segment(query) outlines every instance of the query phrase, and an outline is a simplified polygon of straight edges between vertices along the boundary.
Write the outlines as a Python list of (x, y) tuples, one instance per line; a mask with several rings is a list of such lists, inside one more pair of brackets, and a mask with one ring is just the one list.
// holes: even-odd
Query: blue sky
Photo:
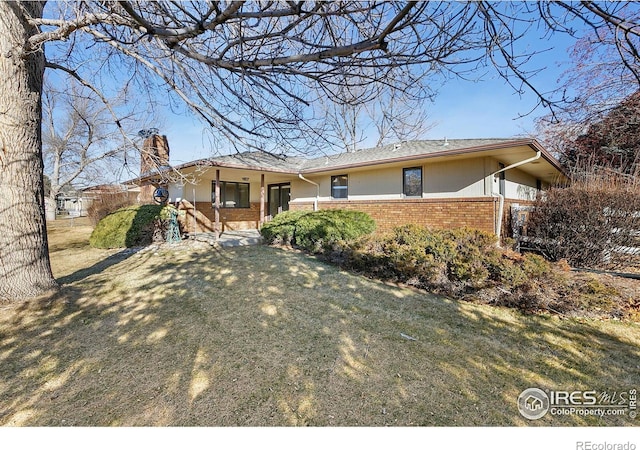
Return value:
[[(538, 99), (533, 93), (528, 91), (520, 95), (504, 80), (496, 75), (489, 73), (479, 81), (468, 81), (460, 79), (452, 79), (438, 90), (438, 94), (433, 103), (424, 104), (433, 127), (424, 135), (424, 139), (438, 139), (499, 138), (529, 135), (535, 132), (534, 122), (536, 118), (548, 114), (547, 110), (536, 106)], [(168, 136), (171, 149), (171, 163), (174, 164), (212, 156), (211, 144), (203, 131), (202, 123), (187, 115), (166, 115), (166, 122), (161, 131)], [(565, 69), (568, 61), (568, 49), (573, 41), (565, 36), (556, 35), (553, 41), (533, 37), (527, 41), (527, 47), (548, 50), (534, 58), (529, 67), (533, 69), (544, 69), (531, 78), (536, 88), (545, 93), (557, 88), (557, 80)], [(373, 144), (366, 141), (359, 147), (364, 148)]]
[[(424, 139), (453, 139), (509, 137), (527, 135), (534, 132), (534, 119), (548, 112), (540, 107), (526, 117), (519, 117), (535, 108), (537, 100), (534, 94), (528, 92), (520, 97), (503, 79), (488, 79), (477, 82), (454, 80), (449, 82), (441, 89), (434, 102), (425, 105), (430, 120), (435, 125), (425, 134)], [(171, 163), (175, 164), (212, 156), (209, 140), (203, 132), (203, 125), (195, 119), (186, 115), (167, 115), (166, 125), (160, 131), (168, 137), (171, 149)], [(549, 69), (540, 77), (539, 84), (544, 87), (553, 87), (560, 71)], [(367, 147), (366, 141), (361, 147)]]
[[(514, 137), (535, 134), (535, 119), (548, 114), (549, 110), (538, 105), (539, 100), (533, 92), (525, 87), (524, 92), (519, 93), (502, 78), (488, 75), (479, 81), (452, 80), (441, 89), (435, 103), (426, 107), (436, 125), (424, 136), (428, 139), (455, 138), (493, 138)], [(533, 58), (527, 68), (537, 72), (529, 78), (531, 82), (541, 93), (545, 94), (559, 88), (559, 79), (570, 63), (569, 50), (574, 40), (565, 35), (556, 34), (552, 40), (544, 39), (533, 36), (526, 41), (527, 48), (545, 50)]]
[(509, 137), (525, 134), (533, 132), (533, 122), (535, 118), (546, 113), (546, 109), (538, 108), (532, 113), (527, 115), (536, 105), (536, 99), (534, 94), (528, 92), (521, 96), (501, 78), (476, 82), (458, 80), (450, 82), (444, 87), (433, 105), (428, 105), (427, 109), (436, 125), (427, 134), (426, 139), (440, 139), (446, 137), (451, 139)]
[[(442, 88), (434, 102), (426, 104), (430, 122), (435, 124), (423, 138), (428, 139), (452, 139), (509, 137), (527, 135), (534, 132), (534, 119), (547, 113), (545, 109), (539, 107), (532, 113), (524, 117), (519, 117), (531, 111), (537, 103), (535, 95), (529, 92), (519, 96), (503, 79), (488, 79), (477, 82), (454, 80), (448, 83)], [(203, 125), (194, 118), (184, 115), (167, 115), (166, 125), (160, 131), (169, 138), (171, 150), (171, 162), (174, 164), (212, 156), (209, 141), (203, 131)], [(542, 87), (553, 87), (561, 70), (548, 69), (538, 82)]]

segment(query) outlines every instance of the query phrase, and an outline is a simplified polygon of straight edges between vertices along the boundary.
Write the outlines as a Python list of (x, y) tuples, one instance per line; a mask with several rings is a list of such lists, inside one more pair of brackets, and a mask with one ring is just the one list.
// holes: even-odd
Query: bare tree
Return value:
[(323, 133), (323, 139), (334, 146), (348, 152), (356, 151), (358, 145), (362, 143), (366, 138), (362, 124), (364, 114), (366, 113), (365, 105), (372, 101), (370, 90), (365, 86), (356, 86), (349, 89), (345, 87), (341, 89), (340, 96), (344, 101), (338, 103), (334, 102), (329, 98), (325, 96), (319, 96), (317, 103), (318, 107), (318, 114), (323, 118), (325, 126), (325, 133)]
[[(119, 176), (113, 169), (120, 171), (130, 164), (137, 168), (137, 158), (133, 148), (123, 141), (111, 115), (104, 104), (97, 100), (85, 89), (71, 81), (64, 90), (57, 89), (49, 83), (45, 83), (43, 99), (43, 155), (45, 171), (50, 180), (49, 198), (54, 202), (64, 186), (84, 187), (108, 182)], [(131, 110), (119, 115), (118, 121), (125, 131), (135, 125), (139, 126), (144, 123), (141, 116), (136, 116)], [(114, 108), (121, 102), (116, 98), (110, 101)], [(127, 131), (127, 135), (133, 135), (132, 131)]]
[(356, 151), (360, 145), (366, 141), (371, 145), (378, 146), (388, 144), (394, 141), (402, 141), (416, 139), (424, 135), (434, 124), (428, 122), (428, 117), (422, 102), (409, 97), (406, 92), (393, 91), (382, 94), (375, 89), (369, 89), (365, 86), (358, 86), (340, 94), (343, 101), (336, 103), (320, 96), (317, 103), (321, 106), (319, 113), (323, 114), (324, 128), (323, 139), (333, 146), (349, 152)]
[[(620, 147), (617, 143), (623, 141), (623, 147), (627, 150), (635, 144), (629, 142), (637, 136), (636, 124), (638, 120), (638, 83), (640, 71), (640, 62), (637, 51), (637, 30), (633, 28), (634, 16), (626, 17), (630, 12), (623, 9), (612, 14), (616, 17), (602, 26), (590, 26), (584, 34), (576, 40), (570, 51), (571, 62), (559, 80), (558, 91), (563, 93), (564, 102), (550, 113), (537, 120), (538, 137), (569, 166), (596, 164), (608, 161), (606, 166), (616, 158), (615, 154), (605, 154), (608, 150)], [(626, 156), (624, 164), (626, 171), (632, 171), (633, 155), (630, 161)], [(590, 8), (599, 14), (604, 14), (600, 6), (589, 4)]]
[(417, 107), (415, 102), (403, 95), (397, 96), (395, 92), (390, 92), (386, 98), (379, 99), (377, 102), (367, 105), (367, 114), (376, 128), (378, 138), (375, 146), (380, 146), (391, 143), (394, 141), (403, 141), (417, 139), (424, 136), (429, 130), (435, 126), (435, 123), (429, 122), (426, 110), (422, 107)]
[(539, 27), (553, 33), (576, 33), (573, 26), (610, 30), (617, 37), (613, 43), (600, 40), (597, 45), (614, 45), (628, 72), (635, 73), (636, 49), (640, 30), (636, 3), (490, 2), (265, 2), (86, 1), (51, 2), (45, 14), (43, 2), (0, 2), (0, 148), (0, 224), (0, 297), (18, 299), (34, 296), (56, 286), (49, 264), (43, 208), (43, 174), (41, 134), (41, 97), (44, 67), (66, 72), (101, 98), (115, 85), (131, 84), (142, 94), (161, 90), (170, 106), (176, 101), (183, 102), (213, 130), (239, 147), (287, 151), (295, 147), (295, 139), (313, 138), (322, 133), (323, 120), (312, 115), (310, 104), (321, 92), (328, 93), (332, 101), (344, 104), (340, 88), (371, 85), (382, 98), (387, 91), (408, 92), (417, 100), (428, 96), (429, 77), (446, 73), (460, 76), (489, 66), (519, 89), (531, 89), (539, 96), (542, 106), (554, 105), (554, 98), (530, 83), (532, 53), (519, 45), (523, 36)]

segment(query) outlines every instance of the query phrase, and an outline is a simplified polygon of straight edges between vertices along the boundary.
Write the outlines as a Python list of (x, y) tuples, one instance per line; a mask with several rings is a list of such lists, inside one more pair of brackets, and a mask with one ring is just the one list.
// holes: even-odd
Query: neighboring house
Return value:
[(83, 206), (82, 215), (86, 215), (88, 209), (95, 201), (99, 201), (114, 195), (126, 195), (128, 199), (131, 203), (136, 203), (140, 197), (141, 188), (137, 185), (130, 183), (124, 184), (106, 184), (98, 185), (81, 189), (82, 196), (81, 198)]
[(140, 186), (133, 184), (126, 185), (114, 184), (103, 184), (58, 194), (54, 205), (50, 198), (46, 197), (47, 210), (48, 212), (47, 220), (54, 220), (56, 216), (68, 216), (72, 217), (87, 216), (89, 208), (93, 203), (111, 195), (121, 195), (125, 192), (131, 203), (136, 203), (140, 194)]
[[(339, 208), (366, 211), (377, 222), (378, 230), (385, 231), (402, 224), (414, 223), (439, 228), (470, 227), (497, 234), (504, 231), (503, 221), (512, 204), (526, 204), (532, 202), (541, 190), (556, 182), (566, 179), (557, 160), (534, 139), (478, 139), (414, 141), (315, 158), (282, 157), (260, 152), (250, 152), (199, 160), (173, 167), (172, 171), (181, 175), (182, 182), (163, 182), (168, 189), (170, 201), (186, 211), (182, 224), (188, 232), (206, 232), (256, 228), (282, 211)], [(155, 172), (135, 180), (142, 185), (163, 185)], [(218, 190), (219, 200), (215, 201)]]

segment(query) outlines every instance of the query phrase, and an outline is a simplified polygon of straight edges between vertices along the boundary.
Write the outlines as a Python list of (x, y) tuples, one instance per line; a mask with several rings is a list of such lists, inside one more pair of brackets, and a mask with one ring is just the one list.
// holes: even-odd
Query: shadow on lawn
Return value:
[[(143, 247), (136, 247), (132, 248), (126, 248), (97, 262), (89, 267), (78, 270), (68, 275), (57, 278), (58, 283), (63, 285), (78, 281), (90, 276), (98, 274), (106, 270), (110, 267), (119, 263), (132, 256), (143, 249)], [(86, 242), (83, 246), (86, 247)], [(78, 248), (82, 248), (80, 245)]]
[[(594, 325), (552, 318), (528, 317), (452, 301), (350, 275), (302, 255), (263, 247), (135, 255), (71, 274), (58, 297), (0, 311), (0, 425), (137, 425), (158, 426), (423, 425), (618, 425), (631, 423), (625, 418), (548, 417), (528, 423), (517, 413), (516, 398), (524, 388), (619, 390), (639, 385), (637, 335), (621, 338)], [(416, 341), (405, 340), (400, 333), (415, 337)]]

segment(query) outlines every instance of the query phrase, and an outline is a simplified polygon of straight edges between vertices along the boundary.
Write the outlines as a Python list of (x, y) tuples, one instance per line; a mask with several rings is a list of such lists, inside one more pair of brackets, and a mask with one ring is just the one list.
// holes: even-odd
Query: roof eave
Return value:
[(372, 166), (376, 166), (423, 159), (429, 159), (477, 153), (493, 150), (498, 150), (513, 147), (529, 146), (535, 152), (540, 151), (545, 160), (564, 177), (569, 178), (559, 161), (535, 139), (529, 138), (525, 139), (517, 139), (501, 142), (434, 152), (402, 156), (371, 161), (363, 161), (355, 163), (330, 165), (306, 169), (302, 167), (298, 168), (282, 169), (246, 164), (237, 164), (211, 159), (202, 159), (181, 164), (160, 172), (124, 182), (138, 184), (151, 181), (171, 171), (178, 171), (193, 167), (213, 167), (243, 170), (251, 170), (265, 172), (295, 175), (300, 174), (315, 174), (330, 171), (342, 170)]
[(250, 165), (236, 164), (206, 159), (202, 159), (193, 161), (170, 167), (169, 169), (163, 170), (153, 174), (135, 178), (124, 183), (132, 183), (137, 184), (154, 180), (163, 175), (173, 171), (179, 171), (193, 167), (214, 167), (243, 170), (250, 170), (273, 173), (278, 173), (295, 175), (299, 174), (299, 170), (270, 168), (256, 165)]
[(544, 158), (565, 176), (564, 172), (559, 162), (552, 156), (550, 152), (534, 139), (519, 139), (477, 146), (460, 148), (451, 150), (445, 150), (437, 152), (409, 155), (394, 158), (390, 158), (373, 161), (336, 165), (307, 169), (302, 169), (299, 173), (308, 174), (321, 173), (327, 171), (343, 170), (361, 167), (369, 166), (390, 164), (407, 161), (413, 161), (417, 160), (477, 153), (490, 150), (498, 150), (511, 147), (528, 146), (535, 152), (540, 151)]

